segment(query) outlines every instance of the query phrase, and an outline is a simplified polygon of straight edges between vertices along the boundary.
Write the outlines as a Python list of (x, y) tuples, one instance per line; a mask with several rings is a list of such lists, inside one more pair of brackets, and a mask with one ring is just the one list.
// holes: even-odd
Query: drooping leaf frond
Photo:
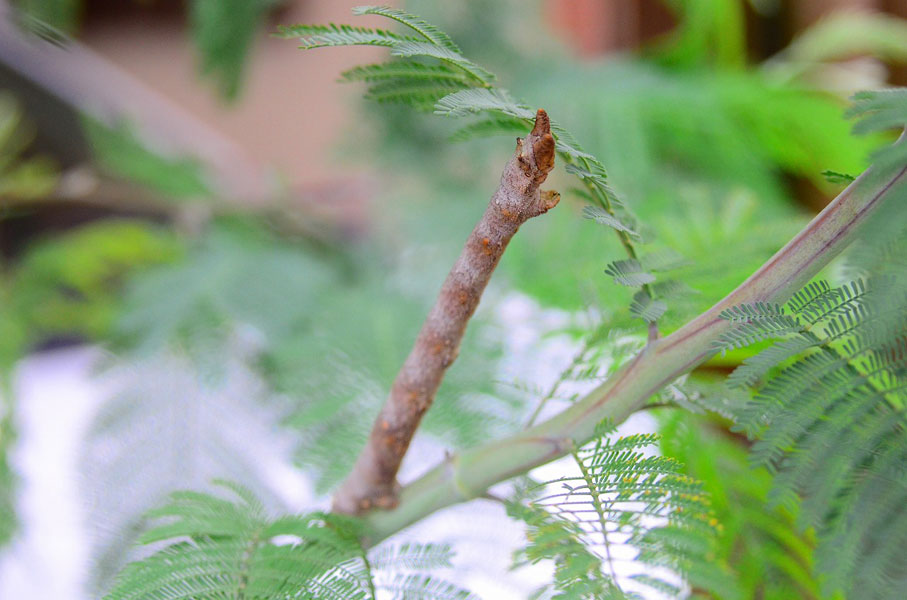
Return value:
[(720, 350), (741, 348), (762, 340), (778, 337), (785, 334), (800, 332), (803, 327), (795, 317), (782, 313), (774, 313), (770, 307), (755, 305), (740, 305), (721, 313), (721, 318), (739, 323), (735, 328), (722, 334), (713, 347)]
[(618, 207), (623, 208), (623, 203), (611, 187), (607, 180), (607, 176), (603, 166), (594, 162), (588, 165), (578, 166), (571, 163), (566, 166), (565, 170), (574, 175), (587, 184), (587, 187), (592, 191), (597, 190), (603, 197), (607, 198), (612, 209)]
[(904, 204), (895, 204), (879, 217), (856, 259), (861, 277), (836, 288), (824, 282), (812, 282), (796, 293), (784, 307), (769, 305), (735, 307), (721, 316), (738, 324), (722, 341), (728, 345), (743, 344), (750, 340), (780, 339), (739, 366), (727, 381), (730, 385), (755, 387), (755, 395), (735, 415), (736, 427), (756, 439), (751, 451), (751, 460), (775, 473), (771, 501), (798, 513), (799, 526), (816, 528), (819, 542), (815, 562), (827, 594), (843, 591), (849, 596), (872, 599), (899, 597), (907, 593), (901, 548), (907, 543), (907, 516), (902, 509), (907, 497), (907, 362), (907, 277), (902, 257), (907, 251)]
[(351, 26), (330, 24), (331, 25), (306, 25), (280, 26), (276, 35), (282, 38), (298, 38), (302, 49), (311, 49), (335, 46), (366, 45), (392, 47), (399, 43), (419, 41), (418, 38), (404, 36), (385, 30)]
[(495, 78), (492, 74), (463, 56), (459, 52), (427, 42), (404, 40), (391, 46), (391, 56), (410, 57), (419, 57), (434, 58), (458, 67), (474, 78), (480, 85), (487, 85)]
[(360, 6), (353, 9), (354, 16), (371, 14), (384, 16), (403, 24), (419, 33), (426, 39), (436, 45), (444, 47), (456, 53), (461, 53), (460, 49), (447, 34), (435, 26), (416, 16), (397, 9), (384, 6)]
[[(217, 351), (229, 345), (225, 343), (235, 332), (235, 327), (243, 327), (273, 343), (299, 332), (322, 287), (333, 280), (333, 274), (325, 263), (258, 227), (236, 227), (227, 224), (213, 226), (208, 234), (196, 242), (189, 259), (180, 263), (167, 265), (142, 273), (131, 282), (122, 314), (117, 325), (117, 338), (124, 344), (146, 354), (176, 344), (203, 367), (217, 366)], [(295, 277), (286, 277), (288, 272), (301, 274)]]
[(663, 298), (672, 298), (693, 295), (699, 292), (684, 282), (679, 280), (669, 279), (670, 280), (658, 281), (652, 286), (657, 296)]
[(400, 78), (411, 81), (422, 80), (432, 81), (443, 80), (450, 80), (465, 83), (469, 81), (464, 74), (444, 64), (428, 65), (416, 61), (399, 60), (378, 64), (358, 66), (343, 72), (341, 76), (344, 81), (364, 81), (369, 83), (396, 79)]
[(474, 88), (451, 94), (440, 100), (435, 108), (435, 114), (454, 117), (465, 116), (472, 113), (495, 112), (528, 120), (535, 115), (527, 106), (517, 103), (506, 90), (498, 89)]
[(172, 493), (169, 503), (147, 514), (159, 523), (140, 537), (143, 544), (168, 543), (146, 559), (131, 564), (123, 570), (114, 589), (106, 596), (106, 600), (281, 600), (377, 600), (379, 592), (386, 591), (395, 599), (423, 599), (476, 600), (470, 593), (431, 574), (409, 572), (450, 566), (451, 551), (448, 546), (408, 544), (395, 548), (379, 548), (371, 561), (357, 539), (363, 532), (359, 523), (350, 517), (320, 513), (270, 518), (257, 498), (247, 489), (231, 482), (215, 481), (223, 493), (216, 495), (185, 491)]
[[(529, 544), (520, 554), (528, 563), (550, 558), (555, 564), (555, 589), (566, 598), (613, 598), (640, 597), (630, 593), (634, 589), (651, 588), (678, 598), (683, 590), (682, 575), (693, 585), (707, 589), (724, 585), (725, 575), (720, 567), (709, 568), (709, 548), (717, 523), (710, 513), (708, 500), (697, 481), (680, 473), (678, 466), (672, 459), (648, 454), (646, 449), (657, 441), (657, 435), (642, 434), (610, 440), (604, 436), (612, 429), (603, 425), (596, 441), (572, 453), (579, 473), (535, 486), (536, 497), (527, 505), (518, 502), (511, 504), (510, 513), (529, 524)], [(627, 577), (621, 567), (631, 560), (668, 570), (653, 569)]]
[(452, 79), (444, 83), (437, 81), (423, 81), (403, 82), (396, 80), (372, 85), (364, 96), (368, 99), (381, 103), (395, 103), (408, 105), (421, 110), (431, 110), (439, 100), (454, 92), (469, 87), (464, 82)]

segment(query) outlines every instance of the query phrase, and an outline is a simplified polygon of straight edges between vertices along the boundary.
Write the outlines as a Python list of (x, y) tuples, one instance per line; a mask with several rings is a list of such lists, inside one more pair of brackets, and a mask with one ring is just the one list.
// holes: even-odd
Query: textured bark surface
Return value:
[(507, 245), (520, 226), (529, 219), (546, 212), (558, 203), (559, 197), (556, 192), (540, 191), (539, 187), (554, 166), (555, 144), (546, 112), (538, 110), (533, 131), (524, 139), (518, 138), (515, 154), (504, 168), (500, 184), (481, 219), (470, 235), (459, 257), (448, 275), (407, 359), (395, 379), (389, 397), (375, 422), (369, 439), (350, 475), (334, 497), (334, 511), (354, 515), (372, 508), (393, 508), (397, 503), (398, 486), (396, 476), (403, 458), (424, 414), (432, 403), (446, 370), (455, 360), (468, 322), (479, 303), (482, 294)]

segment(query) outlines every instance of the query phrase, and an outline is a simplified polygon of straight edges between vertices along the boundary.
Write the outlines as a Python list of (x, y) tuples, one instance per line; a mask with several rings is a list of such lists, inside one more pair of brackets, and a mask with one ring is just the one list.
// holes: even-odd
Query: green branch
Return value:
[(720, 302), (669, 336), (650, 341), (640, 353), (604, 383), (558, 415), (543, 423), (510, 437), (453, 455), (401, 490), (398, 505), (394, 510), (373, 510), (363, 516), (372, 531), (367, 543), (373, 544), (444, 507), (483, 496), (489, 487), (567, 454), (576, 445), (583, 445), (594, 433), (596, 425), (606, 418), (618, 423), (644, 407), (647, 400), (671, 381), (693, 369), (713, 355), (716, 340), (733, 325), (718, 316), (724, 310), (743, 303), (784, 301), (846, 248), (883, 204), (907, 196), (907, 167), (886, 165), (884, 169), (872, 168), (857, 179), (763, 266)]

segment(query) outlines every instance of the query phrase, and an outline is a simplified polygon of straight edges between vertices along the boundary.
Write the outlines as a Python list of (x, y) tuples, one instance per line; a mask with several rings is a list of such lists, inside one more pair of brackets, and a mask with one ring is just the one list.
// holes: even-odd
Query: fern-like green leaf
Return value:
[(193, 492), (177, 492), (172, 495), (170, 503), (149, 513), (149, 518), (164, 519), (161, 524), (147, 532), (141, 539), (145, 543), (169, 541), (170, 545), (141, 561), (130, 565), (121, 573), (114, 589), (106, 596), (107, 600), (171, 600), (177, 598), (254, 600), (271, 600), (297, 598), (314, 598), (361, 600), (368, 598), (367, 572), (350, 564), (361, 552), (352, 527), (341, 517), (317, 514), (271, 521), (260, 504), (248, 490), (226, 482), (217, 483), (227, 491), (228, 498)]
[(451, 94), (439, 100), (435, 108), (435, 114), (445, 116), (460, 117), (475, 113), (488, 112), (495, 112), (510, 116), (528, 120), (534, 117), (534, 113), (527, 106), (517, 103), (506, 90), (500, 89), (472, 88)]
[(353, 15), (366, 15), (370, 14), (383, 16), (394, 20), (416, 31), (429, 41), (439, 46), (444, 47), (456, 53), (461, 53), (460, 49), (446, 33), (419, 17), (400, 10), (385, 6), (361, 6), (353, 8)]
[(657, 281), (652, 286), (655, 296), (661, 298), (675, 298), (697, 294), (698, 292), (681, 280), (671, 280)]
[(741, 387), (754, 386), (773, 368), (788, 359), (820, 343), (820, 339), (807, 331), (796, 335), (790, 339), (779, 342), (753, 356), (746, 358), (741, 365), (732, 372), (728, 379), (728, 384), (732, 387)]
[(607, 176), (602, 166), (598, 163), (591, 163), (588, 168), (581, 167), (574, 164), (569, 164), (564, 168), (567, 172), (576, 176), (583, 181), (587, 183), (600, 192), (602, 196), (608, 198), (612, 206), (622, 206), (623, 204), (620, 200), (615, 192), (607, 182)]
[(598, 223), (608, 226), (618, 231), (622, 231), (634, 236), (638, 235), (631, 227), (623, 222), (616, 216), (609, 213), (601, 207), (595, 206), (586, 206), (583, 210), (583, 216)]
[(396, 599), (476, 600), (472, 594), (429, 573), (417, 572), (450, 565), (451, 552), (447, 546), (407, 544), (396, 548), (378, 548), (373, 559), (369, 559), (358, 541), (363, 532), (359, 522), (349, 517), (320, 513), (270, 518), (259, 500), (247, 488), (219, 479), (220, 495), (183, 491), (173, 493), (168, 504), (147, 513), (158, 524), (143, 535), (141, 541), (146, 544), (168, 544), (149, 557), (128, 566), (120, 575), (114, 588), (105, 598), (110, 600), (377, 600), (383, 592)]
[(451, 137), (451, 141), (464, 141), (476, 138), (485, 137), (496, 135), (521, 136), (526, 134), (526, 120), (520, 118), (503, 115), (496, 115), (489, 118), (466, 125), (457, 130)]
[(797, 333), (803, 331), (803, 326), (796, 317), (785, 313), (781, 306), (760, 303), (739, 305), (722, 312), (719, 317), (737, 324), (734, 328), (722, 334), (712, 346), (717, 350), (725, 350), (744, 347), (762, 340), (781, 337), (788, 334)]
[[(812, 576), (813, 548), (811, 532), (800, 533), (796, 530), (793, 515), (781, 508), (771, 509), (766, 508), (766, 497), (772, 486), (772, 476), (764, 469), (754, 469), (748, 463), (746, 443), (738, 437), (728, 436), (726, 430), (712, 419), (677, 411), (665, 411), (657, 414), (662, 451), (683, 463), (684, 472), (703, 481), (704, 488), (710, 492), (711, 507), (722, 526), (718, 533), (716, 559), (726, 558), (735, 576), (737, 592), (720, 590), (716, 597), (725, 598), (735, 597), (785, 600), (789, 598), (820, 597), (818, 581)], [(721, 393), (721, 384), (696, 377), (694, 385), (696, 389)]]
[(259, 497), (271, 507), (281, 507), (274, 485), (262, 476), (262, 465), (287, 461), (293, 439), (280, 430), (281, 411), (269, 404), (263, 382), (242, 363), (236, 350), (222, 365), (226, 374), (216, 381), (198, 374), (191, 363), (180, 356), (166, 355), (114, 367), (105, 375), (116, 387), (99, 408), (81, 449), (79, 476), (86, 484), (86, 523), (91, 541), (91, 590), (107, 589), (111, 578), (134, 555), (129, 551), (142, 527), (147, 511), (164, 500), (173, 489), (204, 487), (212, 478), (228, 478), (258, 490)]
[(479, 600), (476, 596), (464, 589), (454, 584), (436, 578), (429, 575), (419, 574), (402, 574), (395, 577), (380, 587), (391, 594), (392, 598), (399, 600)]
[(605, 273), (611, 276), (619, 284), (631, 287), (636, 287), (655, 281), (655, 276), (644, 271), (640, 262), (635, 259), (622, 259), (610, 263), (605, 269)]
[(280, 26), (275, 36), (286, 39), (298, 38), (300, 43), (299, 49), (311, 49), (335, 46), (363, 45), (392, 47), (405, 42), (418, 42), (418, 38), (404, 36), (385, 30), (343, 25), (328, 24), (330, 25), (306, 25)]
[(673, 250), (668, 249), (664, 249), (648, 253), (641, 257), (640, 261), (644, 268), (650, 271), (657, 272), (665, 272), (675, 270), (689, 265), (690, 261)]
[[(202, 366), (215, 366), (218, 362), (217, 349), (223, 349), (237, 326), (247, 327), (272, 344), (305, 326), (307, 310), (324, 285), (333, 280), (328, 266), (297, 248), (255, 227), (235, 227), (215, 225), (207, 235), (199, 240), (186, 261), (145, 271), (133, 279), (128, 291), (124, 310), (117, 325), (117, 338), (121, 346), (147, 353), (177, 344)], [(287, 273), (297, 274), (288, 278)]]
[[(527, 506), (517, 502), (509, 508), (511, 514), (526, 521), (530, 528), (530, 544), (522, 553), (531, 562), (551, 558), (556, 564), (555, 589), (570, 598), (625, 597), (615, 564), (628, 547), (636, 550), (636, 561), (667, 568), (684, 575), (697, 571), (694, 565), (706, 565), (716, 522), (709, 512), (708, 501), (698, 482), (679, 473), (678, 465), (670, 459), (646, 454), (644, 450), (658, 440), (654, 434), (642, 434), (610, 440), (605, 437), (609, 426), (601, 426), (598, 440), (572, 454), (580, 472), (574, 476), (565, 476), (538, 486), (538, 497)], [(653, 572), (634, 580), (658, 591), (672, 591), (678, 597), (682, 588)], [(703, 579), (694, 583), (709, 589), (713, 585)], [(715, 581), (724, 579), (725, 575), (719, 572)]]
[(464, 82), (455, 80), (447, 80), (443, 82), (433, 81), (421, 81), (395, 80), (377, 84), (370, 87), (365, 97), (379, 103), (395, 103), (408, 105), (430, 113), (439, 99), (456, 90), (468, 87)]
[[(907, 129), (907, 88), (895, 88), (890, 90), (868, 91), (859, 92), (852, 97), (852, 105), (845, 115), (849, 117), (855, 117), (859, 119), (852, 130), (857, 134), (863, 134), (884, 131), (892, 129)], [(873, 161), (883, 167), (887, 165), (900, 165), (907, 164), (907, 139), (902, 135), (895, 143), (876, 152), (873, 157)]]
[[(904, 207), (901, 203), (879, 218), (866, 244), (877, 252), (861, 254), (863, 276), (837, 288), (822, 282), (812, 282), (793, 295), (783, 310), (776, 306), (736, 307), (725, 316), (744, 322), (735, 330), (738, 342), (776, 337), (782, 339), (745, 362), (732, 375), (727, 383), (738, 386), (758, 386), (752, 399), (735, 415), (738, 429), (755, 438), (750, 460), (773, 471), (774, 485), (769, 501), (797, 514), (801, 528), (813, 527), (818, 533), (817, 566), (826, 595), (842, 591), (849, 596), (871, 599), (900, 597), (907, 593), (900, 550), (907, 542), (907, 518), (902, 509), (907, 497), (904, 473), (907, 468), (907, 316), (907, 277), (904, 269), (890, 268), (907, 250)], [(892, 254), (877, 251), (887, 247)]]
[(785, 315), (783, 308), (779, 305), (760, 302), (756, 302), (751, 304), (746, 304), (734, 306), (721, 312), (719, 316), (723, 319), (733, 323), (768, 322), (773, 322), (778, 320)]
[(429, 544), (405, 543), (399, 546), (381, 547), (369, 558), (371, 564), (374, 569), (413, 570), (426, 570), (440, 568), (447, 568), (452, 566), (453, 551), (448, 544)]
[(635, 293), (629, 308), (631, 314), (635, 317), (639, 318), (648, 323), (656, 322), (667, 310), (667, 304), (661, 300), (653, 299), (649, 294), (644, 291), (640, 291)]
[(469, 81), (465, 74), (444, 64), (428, 65), (416, 61), (397, 60), (378, 64), (358, 66), (343, 72), (340, 77), (345, 81), (365, 81), (371, 83), (396, 79), (415, 81), (451, 81), (465, 82)]
[(453, 50), (427, 42), (405, 40), (392, 45), (391, 52), (392, 56), (409, 57), (419, 57), (434, 58), (457, 66), (474, 78), (480, 85), (488, 85), (495, 77), (489, 72)]

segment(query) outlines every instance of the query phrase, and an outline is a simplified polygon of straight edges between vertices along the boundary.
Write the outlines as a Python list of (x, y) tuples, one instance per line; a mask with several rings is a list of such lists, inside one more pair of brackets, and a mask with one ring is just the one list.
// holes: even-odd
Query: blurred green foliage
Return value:
[(103, 340), (112, 334), (112, 326), (122, 309), (119, 291), (126, 275), (145, 265), (176, 260), (181, 254), (178, 241), (170, 232), (142, 222), (112, 220), (95, 223), (35, 245), (25, 253), (7, 277), (7, 285), (10, 290), (4, 312), (18, 331), (6, 339), (19, 340), (18, 347), (7, 350), (17, 356), (37, 344), (59, 336), (66, 337), (78, 336), (84, 339)]
[(162, 199), (197, 199), (211, 196), (209, 187), (203, 176), (201, 164), (194, 160), (181, 157), (171, 158), (147, 148), (127, 123), (108, 126), (88, 117), (83, 117), (82, 126), (98, 168), (103, 172), (140, 184), (160, 194)]
[(659, 427), (661, 450), (666, 456), (676, 459), (686, 474), (701, 481), (710, 498), (715, 517), (721, 525), (717, 537), (716, 558), (726, 561), (733, 569), (742, 598), (762, 598), (766, 600), (786, 600), (792, 598), (820, 598), (817, 582), (812, 574), (814, 541), (811, 533), (797, 533), (793, 515), (781, 508), (767, 509), (766, 504), (772, 484), (771, 474), (766, 469), (753, 469), (749, 463), (746, 439), (729, 434), (723, 425), (701, 415), (672, 410), (659, 413)]
[(267, 11), (281, 0), (193, 0), (190, 4), (190, 18), (193, 38), (199, 53), (201, 62), (200, 69), (203, 75), (213, 76), (221, 95), (228, 100), (235, 100), (240, 92), (245, 68), (255, 35), (261, 28)]
[(44, 196), (51, 192), (56, 184), (55, 166), (49, 159), (42, 157), (33, 157), (23, 158), (23, 154), (33, 139), (35, 133), (23, 119), (23, 110), (8, 93), (0, 92), (0, 218), (8, 205), (13, 201), (26, 201)]
[(83, 5), (81, 0), (14, 0), (14, 6), (35, 21), (44, 23), (64, 33), (71, 34), (75, 32), (81, 20)]
[(653, 56), (657, 62), (678, 69), (709, 67), (720, 69), (742, 68), (746, 65), (745, 3), (737, 0), (666, 0), (665, 4), (673, 11), (678, 22), (670, 34), (654, 48)]
[[(16, 530), (17, 521), (14, 503), (15, 476), (10, 466), (8, 454), (15, 442), (15, 398), (11, 370), (26, 348), (30, 333), (16, 304), (20, 298), (18, 284), (4, 260), (0, 257), (0, 548), (9, 541)], [(0, 97), (0, 220), (9, 211), (14, 203), (34, 201), (54, 189), (57, 179), (53, 164), (43, 157), (24, 157), (34, 134), (24, 121), (21, 108), (10, 95), (2, 93)]]

